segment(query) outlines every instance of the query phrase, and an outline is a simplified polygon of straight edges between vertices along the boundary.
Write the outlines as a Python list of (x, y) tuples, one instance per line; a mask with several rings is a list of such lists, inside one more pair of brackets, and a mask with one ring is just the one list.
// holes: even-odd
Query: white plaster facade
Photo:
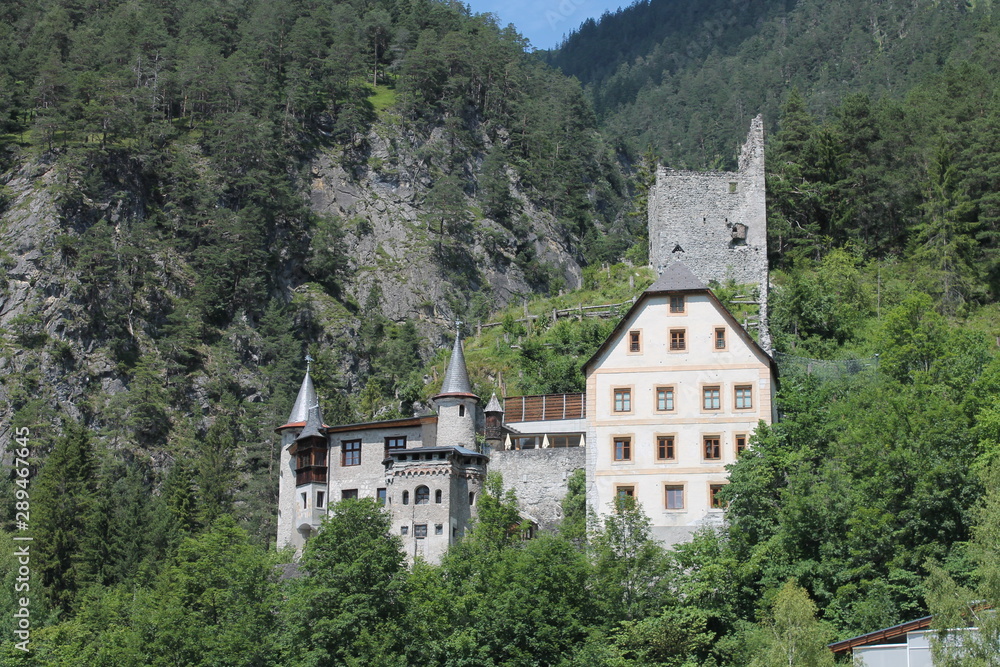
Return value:
[(774, 373), (771, 359), (714, 297), (684, 266), (675, 264), (639, 298), (608, 340), (586, 366), (588, 431), (587, 448), (588, 505), (597, 513), (607, 513), (617, 493), (634, 496), (651, 520), (654, 535), (667, 545), (687, 539), (700, 525), (721, 521), (723, 510), (712, 502), (712, 489), (728, 483), (725, 466), (736, 461), (738, 446), (745, 446), (759, 421), (773, 422)]

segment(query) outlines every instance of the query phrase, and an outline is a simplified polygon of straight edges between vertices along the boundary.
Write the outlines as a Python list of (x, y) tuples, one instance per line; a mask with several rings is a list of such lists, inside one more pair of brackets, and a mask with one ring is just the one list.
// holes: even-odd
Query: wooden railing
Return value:
[(296, 471), (296, 486), (312, 483), (327, 483), (327, 467), (308, 467)]
[(545, 421), (571, 419), (581, 419), (585, 417), (585, 402), (583, 393), (572, 393), (570, 394), (559, 394), (506, 397), (504, 401), (505, 412), (504, 417), (505, 422)]

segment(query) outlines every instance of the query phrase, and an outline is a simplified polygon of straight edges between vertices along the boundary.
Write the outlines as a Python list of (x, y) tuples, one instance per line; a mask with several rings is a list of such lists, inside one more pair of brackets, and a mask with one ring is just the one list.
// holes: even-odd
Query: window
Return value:
[(733, 194), (737, 193), (737, 182), (729, 182), (729, 193)]
[(388, 456), (390, 452), (400, 450), (406, 449), (406, 444), (407, 440), (406, 436), (395, 436), (391, 437), (386, 437), (384, 441), (385, 445), (385, 455)]
[(441, 504), (442, 502), (442, 491), (443, 490), (439, 489), (435, 491), (435, 503), (437, 504)]
[(633, 353), (637, 353), (641, 351), (641, 335), (639, 330), (633, 330), (629, 332), (629, 352)]
[(665, 491), (665, 508), (675, 510), (684, 509), (684, 489), (683, 485), (667, 485), (664, 487)]
[(403, 491), (402, 494), (402, 504), (404, 505), (408, 505), (409, 503), (409, 492), (407, 491)]
[(657, 453), (656, 458), (660, 461), (667, 461), (675, 459), (675, 437), (672, 435), (664, 435), (662, 436), (657, 436)]
[(522, 437), (516, 437), (512, 439), (512, 443), (515, 450), (520, 450), (533, 449), (537, 447), (537, 436), (524, 436)]
[(686, 331), (683, 329), (670, 329), (670, 351), (682, 351), (686, 350)]
[(425, 538), (427, 537), (427, 524), (415, 524), (414, 527), (414, 537), (418, 539)]
[(464, 404), (459, 406), (459, 417), (464, 417), (465, 415), (465, 406)]
[(721, 452), (720, 437), (715, 435), (704, 436), (703, 442), (704, 444), (704, 458), (707, 460), (717, 460), (721, 459)]
[(470, 492), (469, 495), (469, 506), (473, 506), (475, 502), (475, 492)]
[(325, 493), (322, 491), (317, 491), (317, 496), (316, 507), (321, 509), (324, 507), (325, 497)]
[(387, 488), (378, 488), (376, 496), (377, 502), (381, 507), (387, 504)]
[(303, 510), (308, 508), (308, 494), (306, 493), (302, 493), (301, 496)]
[(714, 346), (716, 350), (726, 350), (726, 332), (725, 328), (716, 328), (714, 338)]
[(341, 497), (342, 500), (351, 499), (358, 499), (358, 489), (346, 489), (342, 490)]
[(675, 410), (674, 401), (674, 387), (658, 387), (656, 390), (656, 410), (660, 412), (666, 412)]
[(721, 409), (721, 390), (719, 386), (707, 386), (703, 388), (703, 410), (717, 410)]
[(441, 524), (435, 524), (435, 535), (443, 535), (443, 525)]
[(614, 461), (631, 461), (631, 437), (616, 437), (614, 440)]
[(408, 535), (408, 526), (401, 526), (400, 531), (401, 535)]
[(674, 313), (676, 314), (685, 312), (685, 297), (682, 295), (675, 296), (670, 296), (670, 313)]
[(430, 496), (429, 487), (421, 485), (417, 487), (415, 491), (415, 504), (418, 505), (428, 504)]
[(353, 466), (360, 465), (361, 461), (361, 440), (342, 441), (342, 466)]
[(710, 487), (710, 505), (712, 509), (723, 509), (727, 506), (719, 496), (719, 492), (724, 488), (725, 484), (712, 484)]
[(633, 485), (628, 485), (626, 486), (616, 486), (616, 495), (618, 498), (629, 497), (635, 497), (635, 489)]
[(744, 434), (739, 434), (735, 436), (736, 450), (737, 456), (744, 451), (747, 447), (747, 436)]
[(631, 412), (631, 389), (614, 389), (614, 412)]
[(550, 446), (554, 448), (573, 447), (579, 447), (581, 442), (581, 435), (577, 434), (573, 434), (569, 435), (549, 435), (548, 438)]
[(735, 409), (752, 409), (753, 405), (752, 394), (752, 386), (750, 385), (735, 386)]

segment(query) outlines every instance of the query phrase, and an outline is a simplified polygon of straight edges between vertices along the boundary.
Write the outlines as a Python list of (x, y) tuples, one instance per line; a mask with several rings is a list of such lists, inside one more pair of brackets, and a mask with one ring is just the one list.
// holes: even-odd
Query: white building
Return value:
[(773, 403), (776, 373), (772, 359), (747, 333), (709, 289), (682, 264), (675, 262), (644, 292), (584, 368), (587, 379), (587, 502), (596, 513), (607, 513), (617, 495), (633, 496), (651, 519), (654, 535), (667, 545), (687, 539), (699, 526), (722, 519), (723, 507), (715, 495), (727, 482), (726, 465), (734, 463), (760, 420), (770, 424), (775, 418)]
[(723, 509), (714, 494), (727, 483), (726, 465), (734, 463), (759, 421), (773, 422), (774, 362), (728, 312), (709, 289), (683, 265), (675, 262), (638, 299), (605, 343), (585, 365), (586, 393), (507, 398), (503, 407), (494, 396), (484, 410), (486, 452), (480, 452), (475, 432), (480, 399), (472, 392), (460, 339), (456, 340), (441, 392), (433, 398), (438, 415), (336, 426), (324, 426), (308, 369), (288, 422), (277, 429), (282, 438), (277, 544), (300, 548), (319, 527), (330, 503), (346, 498), (375, 498), (388, 507), (409, 556), (435, 561), (469, 528), (475, 516), (475, 504), (488, 468), (503, 472), (505, 484), (517, 492), (525, 516), (542, 529), (557, 523), (569, 474), (582, 467), (586, 468), (588, 504), (597, 514), (608, 512), (616, 495), (633, 495), (651, 519), (654, 535), (667, 545), (688, 539), (699, 526), (721, 520)]

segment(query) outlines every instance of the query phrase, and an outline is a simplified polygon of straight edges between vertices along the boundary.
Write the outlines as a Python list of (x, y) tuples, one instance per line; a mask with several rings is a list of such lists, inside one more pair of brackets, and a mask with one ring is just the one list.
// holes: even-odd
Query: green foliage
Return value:
[(587, 525), (586, 484), (586, 471), (582, 468), (574, 471), (567, 480), (567, 492), (561, 503), (563, 518), (559, 526), (559, 534), (566, 539), (578, 544), (582, 544), (586, 537)]
[(34, 530), (37, 563), (34, 569), (53, 608), (66, 612), (73, 608), (77, 594), (91, 574), (92, 563), (87, 557), (95, 555), (82, 549), (88, 534), (79, 529), (80, 517), (90, 516), (96, 499), (94, 456), (90, 433), (83, 425), (67, 420), (64, 424), (64, 435), (56, 443), (33, 485), (32, 501), (33, 517), (31, 524)]
[(662, 548), (651, 536), (649, 518), (631, 496), (623, 496), (616, 499), (597, 532), (590, 537), (594, 556), (595, 592), (606, 618), (610, 621), (635, 620), (646, 616), (661, 604), (667, 584), (668, 561)]
[[(970, 546), (970, 555), (974, 564), (970, 586), (962, 586), (940, 565), (933, 566), (927, 583), (929, 608), (935, 616), (933, 624), (937, 635), (931, 640), (935, 664), (949, 665), (989, 665), (995, 663), (1000, 655), (1000, 624), (992, 610), (1000, 603), (1000, 525), (1000, 470), (995, 463), (983, 470), (983, 481), (987, 490), (975, 510), (976, 521)], [(962, 628), (979, 628), (971, 632), (963, 632)]]
[(830, 637), (829, 629), (816, 620), (817, 607), (804, 589), (796, 585), (795, 580), (790, 580), (776, 593), (770, 615), (758, 640), (758, 656), (749, 664), (753, 667), (776, 667), (790, 665), (800, 665), (804, 667), (817, 667), (834, 664), (834, 657), (826, 645)]
[(309, 540), (301, 558), (302, 576), (291, 583), (284, 621), (284, 649), (292, 660), (300, 664), (340, 664), (351, 659), (360, 659), (378, 646), (371, 638), (380, 637), (383, 645), (393, 646), (394, 625), (401, 620), (406, 592), (406, 573), (400, 539), (392, 534), (389, 515), (372, 499), (354, 500), (350, 499), (334, 504), (318, 535)]

